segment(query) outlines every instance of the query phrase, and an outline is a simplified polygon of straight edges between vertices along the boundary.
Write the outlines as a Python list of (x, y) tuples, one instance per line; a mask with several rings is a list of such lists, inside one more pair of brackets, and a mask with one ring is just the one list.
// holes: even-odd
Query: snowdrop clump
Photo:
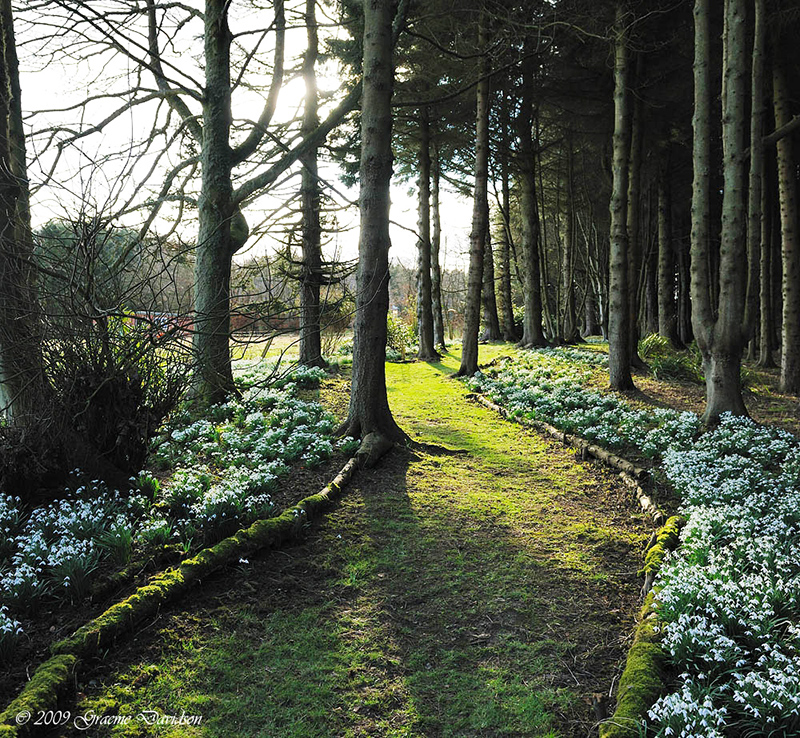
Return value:
[(164, 485), (145, 471), (131, 481), (132, 488), (123, 493), (109, 490), (102, 482), (84, 480), (76, 469), (74, 481), (61, 500), (23, 514), (20, 499), (0, 495), (0, 645), (0, 660), (8, 657), (23, 628), (11, 615), (25, 616), (42, 600), (78, 601), (89, 593), (93, 574), (105, 563), (124, 564), (134, 544), (153, 547), (177, 542), (186, 551), (212, 543), (257, 519), (275, 514), (271, 495), (295, 462), (314, 468), (332, 456), (335, 448), (353, 451), (354, 439), (334, 440), (335, 420), (317, 403), (300, 399), (298, 389), (319, 380), (325, 371), (300, 367), (280, 377), (275, 374), (274, 367), (264, 362), (240, 362), (236, 368), (240, 385), (244, 390), (242, 398), (211, 408), (208, 418), (192, 421), (184, 412), (169, 420), (153, 447), (152, 459), (174, 472)]
[(688, 521), (682, 533), (682, 546), (667, 561), (657, 581), (656, 608), (663, 626), (664, 644), (680, 674), (676, 690), (658, 701), (649, 712), (657, 736), (726, 736), (725, 726), (743, 735), (795, 735), (800, 733), (800, 487), (800, 445), (795, 437), (781, 430), (758, 426), (749, 419), (724, 415), (718, 428), (700, 438), (690, 449), (669, 449), (664, 455), (664, 470), (681, 497)]
[[(520, 360), (503, 360), (498, 365), (477, 373), (467, 381), (469, 387), (487, 395), (508, 409), (513, 418), (519, 416), (547, 422), (566, 432), (575, 434), (613, 450), (634, 450), (646, 458), (656, 458), (668, 448), (687, 448), (700, 430), (700, 421), (694, 413), (673, 411), (669, 409), (639, 410), (630, 407), (627, 402), (613, 395), (607, 395), (582, 387), (592, 372), (589, 367), (607, 361), (605, 356), (582, 351), (559, 349), (544, 349), (528, 353)], [(573, 363), (573, 354), (580, 354), (580, 363)]]

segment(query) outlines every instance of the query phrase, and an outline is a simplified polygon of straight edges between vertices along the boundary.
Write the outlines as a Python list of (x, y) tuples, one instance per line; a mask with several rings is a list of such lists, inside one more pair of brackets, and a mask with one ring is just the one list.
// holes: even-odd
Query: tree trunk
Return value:
[(485, 244), (488, 227), (488, 167), (489, 145), (489, 62), (487, 53), (488, 37), (486, 13), (481, 13), (478, 32), (478, 48), (482, 53), (479, 66), (479, 80), (476, 90), (476, 147), (472, 229), (470, 236), (470, 256), (462, 346), (462, 356), (458, 376), (471, 376), (478, 370), (478, 343)]
[(363, 439), (359, 454), (364, 464), (371, 465), (395, 442), (405, 437), (395, 422), (389, 408), (385, 379), (385, 358), (389, 296), (389, 193), (393, 159), (391, 145), (392, 126), (393, 56), (392, 29), (396, 0), (364, 0), (363, 87), (361, 126), (360, 207), (360, 230), (352, 381), (348, 420), (342, 428), (343, 433)]
[(717, 319), (713, 317), (708, 252), (710, 185), (710, 72), (708, 0), (696, 0), (694, 9), (695, 25), (695, 98), (693, 155), (695, 164), (692, 210), (692, 279), (693, 327), (703, 359), (706, 380), (707, 404), (703, 420), (708, 426), (717, 423), (722, 412), (747, 415), (741, 392), (740, 370), (742, 351), (745, 343), (744, 316), (747, 268), (744, 145), (746, 90), (745, 17), (743, 0), (726, 0), (723, 57), (722, 113), (723, 163), (723, 193), (721, 238), (719, 256), (719, 281)]
[[(781, 370), (780, 387), (782, 392), (800, 394), (800, 247), (797, 230), (797, 192), (794, 154), (791, 137), (786, 135), (777, 142), (777, 152), (783, 273), (782, 293), (783, 297), (783, 310), (781, 352)], [(776, 129), (790, 121), (787, 90), (782, 60), (777, 53), (773, 68), (773, 97)]]
[(524, 51), (522, 90), (518, 122), (519, 154), (517, 163), (519, 176), (522, 249), (523, 315), (523, 334), (519, 345), (526, 348), (546, 346), (542, 325), (542, 302), (539, 242), (539, 224), (536, 182), (536, 175), (532, 133), (534, 121), (533, 116), (533, 88), (534, 60), (531, 54), (532, 40), (526, 37)]
[(567, 197), (563, 240), (561, 241), (560, 286), (559, 290), (561, 301), (559, 308), (560, 321), (559, 326), (559, 343), (575, 343), (578, 337), (575, 298), (574, 266), (577, 236), (574, 188), (573, 144), (569, 134), (566, 141), (567, 150), (566, 155), (567, 166), (566, 181), (566, 193)]
[(441, 292), (441, 268), (440, 259), (441, 225), (439, 193), (440, 175), (440, 163), (438, 151), (438, 147), (434, 142), (433, 151), (431, 201), (432, 225), (431, 250), (431, 281), (434, 336), (434, 345), (443, 349), (446, 348), (444, 330), (443, 310)]
[(517, 340), (514, 322), (511, 281), (511, 257), (510, 192), (509, 175), (510, 137), (509, 133), (510, 125), (508, 109), (507, 89), (504, 89), (501, 112), (501, 134), (503, 138), (501, 155), (501, 226), (499, 234), (497, 252), (498, 311), (503, 340), (510, 342)]
[(0, 7), (2, 54), (0, 61), (0, 413), (17, 425), (23, 425), (39, 417), (48, 406), (42, 353), (43, 337), (41, 318), (36, 292), (35, 273), (30, 262), (33, 249), (31, 234), (24, 137), (21, 109), (19, 75), (11, 4), (10, 0), (1, 0)]
[(677, 314), (675, 296), (675, 263), (671, 224), (672, 214), (671, 202), (665, 181), (666, 174), (662, 173), (658, 186), (658, 315), (659, 335), (668, 339), (674, 348), (683, 348), (678, 336), (677, 323)]
[(488, 342), (500, 341), (502, 338), (497, 307), (493, 249), (491, 242), (491, 235), (488, 228), (488, 216), (487, 219), (487, 230), (484, 245), (484, 258), (482, 296), (484, 329), (482, 340)]
[(772, 356), (774, 329), (773, 321), (772, 290), (772, 205), (765, 166), (762, 174), (760, 236), (760, 304), (759, 327), (759, 356), (758, 365), (762, 368), (775, 368), (775, 363)]
[(434, 333), (431, 276), (431, 242), (430, 197), (431, 164), (430, 153), (430, 129), (427, 107), (420, 110), (419, 128), (420, 134), (419, 169), (419, 198), (417, 280), (417, 296), (418, 348), (418, 358), (423, 361), (434, 361), (441, 358), (434, 348)]
[[(320, 203), (321, 197), (318, 173), (318, 146), (313, 146), (301, 158), (302, 256), (300, 302), (300, 327), (299, 362), (306, 366), (327, 366), (327, 361), (322, 357), (321, 334), (321, 314), (320, 297), (323, 272), (321, 242)], [(306, 0), (305, 21), (307, 36), (307, 47), (303, 59), (302, 72), (305, 85), (305, 98), (301, 135), (307, 137), (319, 126), (318, 106), (318, 88), (316, 76), (316, 65), (318, 57), (318, 28), (316, 18), (316, 0)]]
[(615, 116), (612, 163), (613, 182), (610, 206), (609, 323), (609, 375), (611, 388), (620, 392), (635, 389), (630, 372), (631, 357), (628, 318), (628, 266), (627, 201), (630, 136), (627, 42), (624, 26), (627, 21), (624, 11), (624, 3), (620, 0), (617, 5), (616, 16), (614, 108)]
[(232, 37), (227, 23), (227, 0), (206, 0), (204, 45), (205, 49), (205, 77), (206, 87), (203, 105), (203, 136), (201, 154), (202, 179), (198, 210), (199, 227), (195, 271), (195, 310), (194, 343), (195, 360), (194, 391), (196, 398), (205, 403), (214, 404), (221, 402), (234, 390), (230, 356), (230, 280), (232, 251), (231, 222), (234, 215), (231, 176), (232, 162), (229, 138), (231, 121), (230, 50)]
[[(628, 311), (629, 339), (631, 364), (632, 368), (644, 368), (645, 365), (638, 353), (639, 329), (639, 285), (642, 257), (640, 229), (640, 201), (642, 154), (642, 101), (638, 95), (634, 101), (631, 134), (630, 171), (628, 189), (627, 219), (628, 241), (628, 288), (629, 302)], [(642, 54), (636, 54), (636, 83), (638, 84), (642, 75)]]

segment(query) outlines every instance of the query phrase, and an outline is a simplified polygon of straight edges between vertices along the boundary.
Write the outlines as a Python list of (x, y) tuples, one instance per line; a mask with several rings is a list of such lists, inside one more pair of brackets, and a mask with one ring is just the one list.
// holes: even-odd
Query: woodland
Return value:
[[(800, 257), (795, 145), (800, 124), (800, 4), (794, 0), (188, 0), (0, 0), (0, 735), (527, 736), (789, 737), (800, 732)], [(455, 200), (473, 207), (468, 239), (459, 244)], [(414, 264), (399, 256), (390, 234), (414, 238)], [(401, 222), (401, 191), (415, 201), (416, 223)]]

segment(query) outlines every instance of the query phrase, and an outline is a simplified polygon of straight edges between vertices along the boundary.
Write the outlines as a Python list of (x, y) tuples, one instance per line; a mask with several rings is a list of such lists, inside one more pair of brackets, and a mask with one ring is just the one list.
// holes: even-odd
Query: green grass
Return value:
[[(202, 726), (145, 728), (139, 720), (96, 735), (255, 736), (288, 738), (380, 736), (450, 737), (587, 735), (593, 722), (586, 696), (608, 689), (624, 651), (623, 637), (631, 630), (644, 528), (634, 521), (615, 482), (576, 462), (573, 455), (464, 399), (464, 385), (448, 376), (457, 366), (457, 355), (448, 355), (438, 364), (387, 364), (391, 406), (399, 422), (415, 439), (470, 452), (461, 455), (395, 451), (376, 470), (360, 473), (338, 507), (296, 548), (264, 555), (209, 583), (178, 611), (167, 613), (129, 648), (113, 654), (75, 711), (108, 711), (135, 716), (143, 710), (203, 716)], [(509, 346), (482, 347), (482, 360), (513, 351)]]

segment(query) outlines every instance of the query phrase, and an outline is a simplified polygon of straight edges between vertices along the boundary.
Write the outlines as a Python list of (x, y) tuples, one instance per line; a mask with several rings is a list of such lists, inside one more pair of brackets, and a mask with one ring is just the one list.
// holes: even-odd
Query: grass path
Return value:
[[(72, 712), (106, 714), (108, 723), (132, 715), (126, 725), (94, 729), (93, 735), (177, 735), (347, 738), (353, 736), (587, 736), (592, 730), (591, 694), (607, 691), (622, 658), (636, 605), (636, 571), (646, 531), (614, 477), (575, 461), (573, 454), (465, 400), (463, 385), (447, 376), (455, 366), (451, 357), (440, 364), (387, 365), (390, 402), (401, 425), (416, 439), (469, 451), (465, 456), (394, 451), (378, 469), (360, 473), (338, 507), (297, 547), (241, 563), (240, 568), (210, 582), (179, 610), (167, 612), (97, 669)], [(150, 726), (135, 716), (145, 709), (168, 715), (202, 715), (201, 726)]]

